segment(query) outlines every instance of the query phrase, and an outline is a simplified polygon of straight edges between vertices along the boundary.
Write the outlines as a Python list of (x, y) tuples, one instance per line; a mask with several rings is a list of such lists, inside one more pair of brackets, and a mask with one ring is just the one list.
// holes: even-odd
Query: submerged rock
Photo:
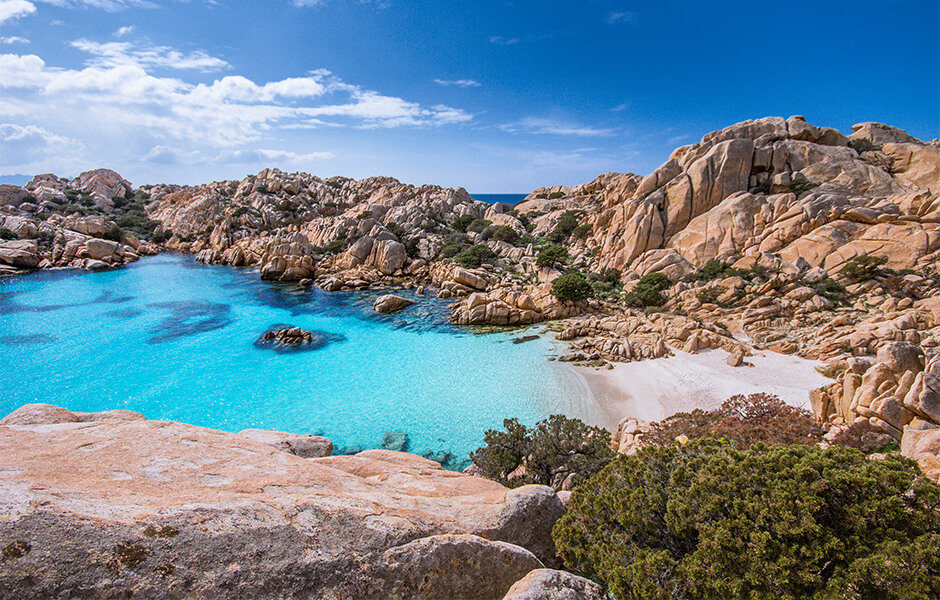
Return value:
[(409, 438), (407, 432), (395, 431), (387, 431), (384, 435), (381, 445), (384, 449), (396, 451), (407, 451), (409, 444)]

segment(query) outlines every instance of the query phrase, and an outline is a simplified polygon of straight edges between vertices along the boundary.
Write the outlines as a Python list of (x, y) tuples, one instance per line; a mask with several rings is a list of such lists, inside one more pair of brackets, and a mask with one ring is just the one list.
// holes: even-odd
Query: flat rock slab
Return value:
[[(134, 412), (76, 413), (47, 405), (28, 405), (0, 421), (0, 546), (0, 598), (76, 597), (205, 598), (501, 598), (515, 580), (555, 558), (550, 529), (564, 510), (555, 492), (541, 485), (508, 490), (495, 482), (442, 469), (438, 463), (402, 452), (371, 450), (354, 455), (306, 459), (253, 438), (174, 422), (147, 420)], [(429, 557), (458, 557), (445, 566)], [(429, 595), (417, 588), (433, 580)]]
[(415, 303), (411, 300), (391, 294), (386, 294), (377, 298), (373, 305), (373, 309), (377, 312), (382, 313), (387, 313), (396, 312)]

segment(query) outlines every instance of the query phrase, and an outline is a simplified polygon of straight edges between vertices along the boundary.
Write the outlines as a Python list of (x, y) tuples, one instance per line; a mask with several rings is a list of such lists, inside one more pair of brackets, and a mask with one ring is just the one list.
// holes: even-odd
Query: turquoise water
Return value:
[[(516, 417), (529, 424), (554, 412), (573, 413), (584, 386), (561, 366), (546, 360), (553, 354), (548, 340), (511, 344), (520, 331), (475, 336), (446, 322), (448, 304), (438, 299), (412, 296), (416, 304), (393, 316), (378, 315), (370, 309), (379, 292), (331, 293), (263, 283), (254, 270), (202, 265), (188, 257), (163, 254), (108, 272), (48, 271), (0, 280), (0, 414), (6, 414), (25, 403), (43, 401), (77, 411), (130, 409), (153, 419), (174, 420), (235, 432), (245, 428), (268, 428), (291, 432), (323, 434), (333, 440), (337, 453), (380, 447), (386, 431), (403, 431), (409, 435), (409, 452), (437, 452), (438, 459), (451, 455), (449, 466), (458, 468), (469, 452), (481, 444), (484, 430), (500, 426), (504, 418)], [(288, 353), (256, 348), (253, 342), (267, 329), (281, 323), (323, 332), (325, 345), (314, 350)]]

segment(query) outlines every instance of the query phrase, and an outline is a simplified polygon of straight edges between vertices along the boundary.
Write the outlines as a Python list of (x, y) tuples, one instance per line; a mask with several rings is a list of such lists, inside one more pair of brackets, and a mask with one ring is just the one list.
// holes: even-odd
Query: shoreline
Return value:
[(725, 362), (728, 353), (720, 350), (703, 350), (693, 355), (673, 348), (674, 356), (628, 363), (618, 363), (611, 369), (571, 365), (571, 369), (585, 381), (594, 405), (606, 428), (615, 432), (619, 422), (628, 416), (647, 421), (659, 421), (679, 412), (689, 412), (697, 408), (712, 411), (733, 395), (763, 392), (777, 395), (788, 404), (810, 410), (809, 391), (833, 382), (813, 369), (822, 362), (766, 351), (757, 352), (746, 359), (752, 366), (730, 367)]

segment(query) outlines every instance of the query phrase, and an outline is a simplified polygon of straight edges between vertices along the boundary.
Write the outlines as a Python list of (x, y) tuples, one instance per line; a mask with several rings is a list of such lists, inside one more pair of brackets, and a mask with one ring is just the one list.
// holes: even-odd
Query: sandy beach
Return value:
[(609, 429), (614, 429), (622, 418), (630, 416), (649, 421), (657, 421), (679, 412), (686, 412), (698, 408), (709, 410), (716, 408), (731, 395), (761, 392), (775, 394), (789, 404), (809, 409), (808, 391), (832, 382), (813, 369), (819, 362), (770, 352), (760, 352), (746, 359), (752, 366), (729, 367), (726, 363), (727, 353), (720, 350), (710, 350), (692, 354), (676, 350), (674, 356), (637, 362), (616, 364), (612, 370), (577, 366), (570, 367), (584, 379), (594, 405), (592, 420)]

